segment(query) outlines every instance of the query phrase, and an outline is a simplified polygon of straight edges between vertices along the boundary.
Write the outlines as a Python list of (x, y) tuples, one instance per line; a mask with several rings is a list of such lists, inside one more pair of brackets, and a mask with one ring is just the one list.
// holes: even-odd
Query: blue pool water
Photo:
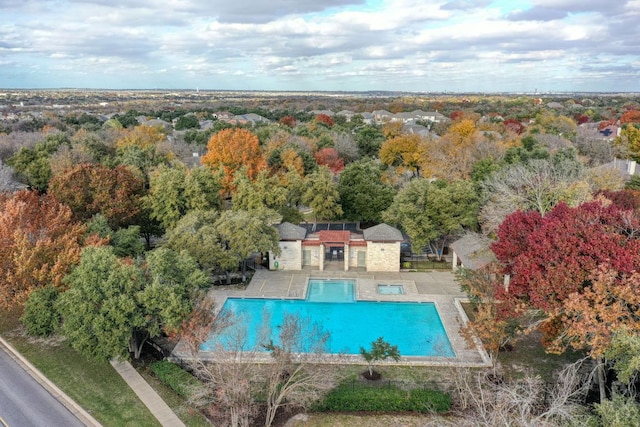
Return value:
[[(330, 334), (327, 351), (331, 353), (358, 354), (361, 346), (369, 349), (371, 342), (381, 337), (392, 345), (397, 345), (402, 356), (428, 356), (451, 357), (455, 356), (434, 303), (392, 302), (368, 302), (359, 301), (349, 304), (342, 302), (318, 302), (302, 300), (248, 299), (236, 298), (228, 298), (222, 308), (221, 314), (233, 313), (234, 317), (241, 320), (243, 324), (247, 325), (244, 349), (260, 349), (260, 343), (256, 342), (266, 320), (270, 322), (272, 331), (277, 331), (283, 320), (285, 313), (297, 315), (302, 319), (317, 323)], [(219, 342), (223, 341), (229, 337), (213, 336), (200, 347), (205, 351), (212, 351)]]
[(354, 290), (355, 286), (355, 281), (351, 280), (335, 280), (313, 279), (309, 279), (308, 283), (306, 300), (313, 302), (355, 302)]

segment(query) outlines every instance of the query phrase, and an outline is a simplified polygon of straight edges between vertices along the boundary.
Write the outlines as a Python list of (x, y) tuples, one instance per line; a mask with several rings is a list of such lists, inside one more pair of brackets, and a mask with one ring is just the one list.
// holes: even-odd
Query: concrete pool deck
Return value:
[[(467, 319), (459, 302), (466, 298), (452, 272), (401, 272), (397, 273), (354, 271), (320, 271), (316, 269), (306, 269), (299, 271), (279, 271), (257, 270), (246, 289), (233, 289), (229, 287), (214, 287), (209, 293), (209, 297), (215, 302), (215, 306), (218, 311), (229, 297), (240, 298), (305, 299), (308, 279), (313, 278), (357, 279), (356, 300), (366, 301), (431, 302), (435, 304), (456, 357), (430, 357), (404, 356), (400, 362), (384, 362), (398, 365), (487, 367), (491, 365), (488, 355), (480, 345), (470, 347), (460, 332), (460, 328)], [(402, 285), (403, 294), (379, 294), (377, 288), (378, 284)], [(341, 355), (335, 363), (364, 363), (360, 355)], [(176, 358), (185, 360), (191, 357), (179, 343), (173, 353)], [(214, 359), (214, 353), (200, 351), (197, 357), (205, 359)], [(322, 357), (322, 363), (332, 363), (331, 356)]]

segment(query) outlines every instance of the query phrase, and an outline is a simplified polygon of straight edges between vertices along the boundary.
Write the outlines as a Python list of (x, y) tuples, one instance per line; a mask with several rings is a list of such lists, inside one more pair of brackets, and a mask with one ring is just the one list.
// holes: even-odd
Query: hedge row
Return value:
[(448, 394), (437, 391), (420, 389), (408, 390), (402, 390), (394, 386), (375, 388), (358, 384), (343, 384), (334, 389), (326, 396), (324, 400), (315, 410), (322, 411), (337, 411), (356, 412), (360, 411), (387, 412), (395, 411), (428, 413), (433, 412), (446, 412), (450, 410), (452, 400)]
[(157, 377), (161, 381), (172, 389), (178, 394), (188, 399), (194, 389), (202, 385), (195, 377), (174, 363), (167, 361), (158, 361), (150, 365), (153, 372)]

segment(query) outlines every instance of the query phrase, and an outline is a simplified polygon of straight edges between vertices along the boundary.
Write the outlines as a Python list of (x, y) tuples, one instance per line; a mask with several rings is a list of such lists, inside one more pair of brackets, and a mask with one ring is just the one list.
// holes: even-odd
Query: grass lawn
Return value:
[(88, 360), (64, 343), (54, 340), (35, 340), (22, 335), (16, 328), (19, 324), (19, 312), (0, 312), (0, 333), (8, 341), (48, 378), (105, 426), (159, 426), (160, 424), (108, 362), (97, 362)]
[[(542, 336), (540, 332), (535, 331), (526, 335), (520, 336), (514, 345), (512, 350), (499, 352), (498, 357), (498, 363), (502, 367), (507, 378), (521, 378), (524, 374), (529, 373), (540, 376), (544, 380), (551, 383), (554, 379), (554, 375), (566, 365), (574, 362), (584, 357), (583, 352), (568, 351), (559, 355), (547, 353), (542, 345), (541, 340)], [(469, 319), (473, 319), (474, 315), (471, 303), (461, 303)]]
[(353, 427), (423, 427), (427, 425), (440, 425), (445, 423), (437, 423), (438, 418), (444, 420), (447, 418), (439, 418), (436, 416), (390, 415), (375, 414), (371, 415), (335, 414), (309, 414), (307, 421), (300, 421), (293, 423), (292, 427), (342, 427), (346, 426)]
[(140, 363), (135, 365), (137, 370), (151, 386), (162, 398), (188, 427), (204, 427), (211, 426), (205, 417), (188, 405), (188, 402), (182, 397), (176, 393), (170, 388), (162, 383), (152, 372), (148, 363)]

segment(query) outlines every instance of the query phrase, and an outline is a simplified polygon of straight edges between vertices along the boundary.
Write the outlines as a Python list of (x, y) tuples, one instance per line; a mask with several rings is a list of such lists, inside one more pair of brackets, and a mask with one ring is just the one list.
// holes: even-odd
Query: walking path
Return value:
[(184, 423), (182, 422), (165, 402), (134, 368), (128, 361), (118, 361), (112, 360), (111, 363), (114, 368), (128, 384), (150, 411), (158, 420), (162, 426), (169, 427), (185, 427)]

